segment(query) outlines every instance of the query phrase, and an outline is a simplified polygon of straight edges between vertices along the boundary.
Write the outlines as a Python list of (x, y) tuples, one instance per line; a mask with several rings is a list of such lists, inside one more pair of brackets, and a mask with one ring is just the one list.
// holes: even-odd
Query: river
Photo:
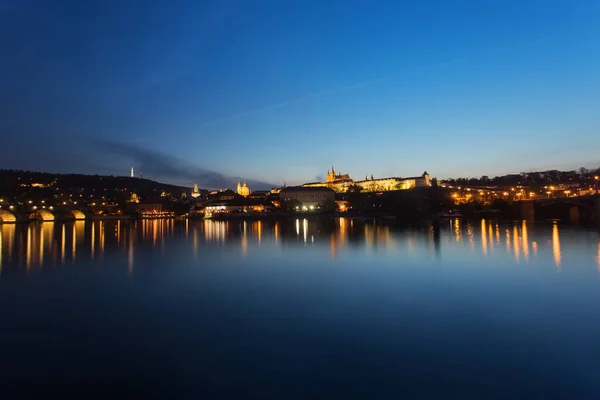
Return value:
[(449, 221), (434, 225), (405, 228), (351, 220), (229, 221), (178, 221), (168, 220), (102, 221), (0, 225), (0, 388), (27, 394), (129, 395), (168, 398), (296, 399), (507, 398), (599, 399), (600, 393), (600, 241), (598, 232), (554, 222)]

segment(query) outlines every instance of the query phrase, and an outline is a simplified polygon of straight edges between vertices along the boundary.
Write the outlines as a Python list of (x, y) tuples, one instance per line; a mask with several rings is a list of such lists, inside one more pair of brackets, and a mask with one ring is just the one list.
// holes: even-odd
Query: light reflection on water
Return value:
[[(597, 333), (600, 329), (600, 246), (599, 233), (557, 223), (523, 222), (503, 223), (487, 220), (471, 222), (455, 220), (412, 227), (396, 227), (372, 221), (299, 219), (286, 221), (105, 221), (0, 225), (0, 313), (2, 317), (0, 374), (8, 383), (20, 378), (26, 388), (48, 378), (76, 384), (96, 380), (101, 385), (138, 379), (146, 389), (153, 381), (169, 387), (198, 382), (198, 376), (218, 376), (214, 392), (230, 386), (262, 388), (280, 386), (279, 391), (224, 397), (229, 398), (320, 398), (318, 394), (348, 389), (338, 398), (403, 398), (397, 391), (399, 380), (427, 391), (409, 398), (493, 398), (528, 398), (539, 391), (548, 398), (599, 399), (600, 389), (595, 371), (600, 367)], [(324, 381), (332, 382), (328, 389), (319, 385)], [(389, 393), (372, 394), (378, 388)], [(172, 370), (178, 377), (169, 380)]]
[[(126, 256), (129, 271), (133, 272), (136, 252), (156, 249), (162, 254), (171, 241), (189, 242), (194, 258), (198, 257), (205, 246), (226, 246), (233, 251), (237, 247), (242, 255), (292, 246), (296, 244), (306, 247), (326, 245), (332, 260), (350, 251), (360, 249), (364, 252), (396, 254), (401, 257), (412, 256), (422, 257), (433, 255), (443, 261), (446, 252), (466, 251), (478, 253), (483, 257), (510, 257), (515, 264), (529, 263), (543, 258), (560, 270), (571, 254), (575, 254), (590, 236), (586, 231), (568, 228), (569, 238), (563, 238), (561, 224), (531, 226), (525, 221), (503, 224), (487, 220), (473, 223), (457, 220), (408, 229), (398, 228), (376, 222), (361, 222), (340, 218), (333, 220), (319, 220), (297, 219), (289, 221), (176, 221), (172, 219), (132, 221), (79, 221), (68, 223), (47, 222), (24, 225), (6, 224), (0, 226), (0, 272), (10, 268), (24, 268), (29, 272), (60, 264), (103, 260), (105, 254), (122, 253)], [(597, 233), (593, 233), (594, 246), (593, 262), (600, 271), (600, 245)], [(497, 245), (501, 246), (504, 240), (504, 252), (496, 253)]]

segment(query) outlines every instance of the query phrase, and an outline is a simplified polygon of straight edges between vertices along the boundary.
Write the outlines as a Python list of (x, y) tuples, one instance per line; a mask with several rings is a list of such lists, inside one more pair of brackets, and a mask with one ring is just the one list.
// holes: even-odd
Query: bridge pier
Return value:
[(569, 210), (569, 218), (570, 222), (574, 224), (578, 224), (580, 219), (580, 211), (578, 206), (571, 206)]
[(534, 219), (535, 214), (534, 209), (534, 202), (530, 200), (523, 200), (519, 201), (519, 211), (521, 218), (522, 218), (529, 221), (533, 221)]
[(596, 195), (595, 197), (594, 195), (594, 202), (592, 211), (592, 215), (595, 220), (600, 220), (600, 196)]

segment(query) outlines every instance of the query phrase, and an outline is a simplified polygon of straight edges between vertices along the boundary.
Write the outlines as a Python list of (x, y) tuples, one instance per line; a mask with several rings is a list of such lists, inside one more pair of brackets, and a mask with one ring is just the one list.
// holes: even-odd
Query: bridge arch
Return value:
[(16, 221), (16, 216), (11, 212), (7, 210), (1, 209), (0, 210), (0, 223), (15, 223)]
[(54, 221), (55, 217), (53, 213), (46, 209), (38, 209), (29, 215), (29, 220), (48, 221)]
[(72, 219), (79, 220), (83, 220), (87, 217), (86, 216), (81, 210), (74, 209), (69, 211), (68, 216), (69, 217)]

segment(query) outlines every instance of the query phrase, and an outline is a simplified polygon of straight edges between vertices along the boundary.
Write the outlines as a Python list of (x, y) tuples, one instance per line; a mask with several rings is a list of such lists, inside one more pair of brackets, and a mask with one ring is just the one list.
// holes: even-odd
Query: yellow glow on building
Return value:
[(71, 210), (70, 213), (74, 219), (79, 220), (84, 220), (86, 217), (84, 213), (82, 211), (78, 210)]
[(16, 218), (14, 214), (13, 213), (9, 211), (4, 209), (0, 209), (0, 223), (14, 223), (16, 222)]
[(37, 209), (30, 215), (30, 219), (35, 219), (47, 222), (51, 222), (55, 220), (54, 214), (46, 209)]

